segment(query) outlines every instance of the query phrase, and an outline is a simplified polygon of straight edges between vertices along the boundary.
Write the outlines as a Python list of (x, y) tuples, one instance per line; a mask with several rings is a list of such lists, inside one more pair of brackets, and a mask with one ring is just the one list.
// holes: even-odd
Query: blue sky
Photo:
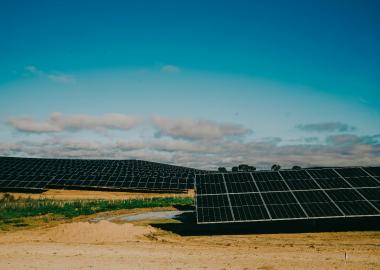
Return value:
[(244, 162), (266, 167), (275, 162), (288, 166), (299, 164), (307, 166), (318, 165), (346, 165), (379, 164), (380, 158), (379, 136), (380, 132), (380, 34), (379, 1), (373, 1), (176, 1), (4, 1), (0, 4), (0, 155), (95, 158), (140, 158), (190, 166), (211, 168)]

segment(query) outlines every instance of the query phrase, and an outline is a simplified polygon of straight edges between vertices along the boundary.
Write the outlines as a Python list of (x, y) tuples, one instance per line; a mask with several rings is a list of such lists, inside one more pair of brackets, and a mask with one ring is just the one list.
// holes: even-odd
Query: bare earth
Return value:
[(228, 236), (197, 236), (185, 237), (166, 232), (146, 225), (142, 226), (130, 223), (116, 224), (105, 220), (97, 223), (79, 222), (61, 224), (51, 228), (43, 228), (6, 233), (0, 233), (0, 270), (27, 269), (177, 269), (319, 269), (380, 269), (380, 232), (309, 233), (287, 234), (238, 235)]
[[(380, 269), (380, 232), (303, 233), (291, 234), (269, 234), (198, 236), (181, 236), (149, 226), (150, 221), (115, 224), (106, 220), (95, 223), (87, 223), (93, 216), (75, 219), (72, 223), (52, 223), (41, 227), (12, 232), (0, 232), (0, 270), (29, 269), (49, 270), (54, 269), (217, 269), (259, 269), (263, 270), (278, 269)], [(172, 194), (162, 194), (86, 191), (50, 190), (42, 194), (32, 194), (12, 193), (17, 197), (47, 198), (67, 200), (80, 199), (122, 199), (164, 196), (179, 196)], [(109, 216), (153, 211), (174, 210), (174, 208), (160, 208), (158, 209), (140, 209), (122, 210), (98, 214), (102, 216)], [(193, 196), (190, 194), (182, 194), (181, 196)]]

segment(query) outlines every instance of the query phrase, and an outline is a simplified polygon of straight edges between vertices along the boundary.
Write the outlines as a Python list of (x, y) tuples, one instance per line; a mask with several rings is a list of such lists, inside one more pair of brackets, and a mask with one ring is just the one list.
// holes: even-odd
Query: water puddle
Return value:
[(163, 219), (173, 219), (184, 213), (189, 213), (194, 211), (150, 211), (152, 212), (148, 212), (133, 214), (129, 214), (117, 216), (109, 217), (97, 217), (90, 220), (90, 222), (97, 222), (102, 220), (115, 221), (137, 221), (142, 220)]

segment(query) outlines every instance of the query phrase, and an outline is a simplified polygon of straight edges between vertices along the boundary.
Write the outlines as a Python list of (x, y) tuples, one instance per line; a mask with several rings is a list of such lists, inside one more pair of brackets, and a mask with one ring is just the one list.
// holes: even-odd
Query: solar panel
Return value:
[[(376, 216), (380, 216), (380, 187), (376, 177), (379, 173), (378, 167), (358, 168), (330, 168), (272, 171), (223, 173), (213, 174), (201, 174), (196, 176), (195, 181), (197, 220), (198, 224), (209, 223), (257, 222), (264, 221), (333, 218), (342, 218)], [(222, 196), (223, 200), (215, 201), (209, 204), (209, 198), (216, 195)], [(218, 215), (212, 212), (218, 210)]]
[(334, 170), (341, 176), (344, 177), (347, 182), (354, 187), (375, 187), (380, 186), (380, 182), (374, 177), (370, 175), (364, 170), (361, 168), (339, 168)]
[(42, 191), (49, 188), (62, 189), (87, 189), (132, 190), (170, 192), (180, 192), (187, 189), (193, 188), (195, 173), (205, 172), (199, 170), (183, 167), (138, 160), (90, 160), (68, 159), (52, 159), (22, 158), (0, 157), (0, 190), (38, 190)]
[(257, 182), (258, 189), (262, 192), (275, 191), (285, 191), (290, 190), (284, 181), (271, 181), (265, 182), (261, 181), (263, 182)]
[(299, 204), (297, 200), (291, 192), (271, 192), (269, 193), (263, 193), (262, 195), (263, 197), (271, 217), (271, 219), (282, 219), (293, 218), (306, 217), (305, 211)]
[(378, 209), (380, 210), (380, 188), (362, 188), (356, 190), (367, 200)]
[(221, 222), (227, 220), (232, 220), (232, 214), (230, 206), (227, 195), (205, 195), (197, 198), (197, 207), (198, 205), (197, 211), (198, 221), (206, 223), (217, 222)]
[(316, 183), (318, 185), (323, 189), (345, 188), (350, 188), (350, 185), (343, 179), (332, 169), (311, 169), (309, 170), (305, 170), (313, 179)]
[(309, 217), (322, 217), (327, 216), (331, 217), (336, 216), (343, 216), (343, 213), (336, 204), (333, 203), (326, 193), (320, 190), (315, 190), (311, 191), (298, 191), (294, 193), (300, 203), (306, 212)]
[(268, 219), (269, 217), (268, 213), (264, 205), (264, 203), (259, 193), (249, 193), (245, 194), (230, 194), (229, 197), (231, 202), (231, 206), (233, 214), (234, 220), (240, 221), (243, 220), (255, 220)]
[(255, 173), (251, 173), (253, 179), (256, 183), (258, 190), (262, 192), (273, 191), (285, 191), (289, 190), (289, 189), (285, 182), (281, 177), (278, 172), (253, 172)]
[(319, 187), (313, 180), (307, 172), (299, 170), (295, 171), (287, 171), (279, 172), (279, 173), (286, 182), (290, 189), (293, 190), (304, 190), (319, 189)]
[(380, 181), (380, 167), (364, 167), (366, 168), (362, 168), (366, 173), (374, 177), (379, 181)]
[(197, 190), (198, 194), (220, 194), (227, 193), (227, 191), (226, 187), (224, 183), (223, 176), (222, 174), (209, 174), (199, 178), (199, 185)]
[(242, 173), (238, 174), (226, 174), (223, 176), (225, 180), (227, 188), (228, 189), (230, 193), (251, 192), (257, 192), (258, 190), (254, 183), (254, 182), (250, 174), (251, 173)]
[(353, 189), (339, 189), (335, 190), (328, 190), (326, 191), (329, 195), (343, 211), (346, 216), (359, 215), (372, 215), (379, 214), (379, 211), (367, 200), (363, 197), (360, 193)]

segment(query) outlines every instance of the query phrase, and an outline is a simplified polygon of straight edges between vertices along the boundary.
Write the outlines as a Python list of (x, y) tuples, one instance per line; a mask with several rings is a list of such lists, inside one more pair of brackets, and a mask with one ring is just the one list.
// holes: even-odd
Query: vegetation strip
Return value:
[(48, 215), (54, 215), (63, 218), (73, 218), (82, 215), (89, 215), (101, 212), (119, 210), (124, 209), (143, 208), (166, 207), (176, 205), (193, 205), (193, 198), (189, 197), (158, 197), (137, 199), (117, 200), (85, 200), (61, 201), (50, 199), (28, 199), (23, 198), (15, 199), (12, 195), (6, 194), (0, 200), (0, 230), (3, 224), (13, 224), (15, 227), (18, 224), (22, 224), (22, 218), (33, 217)]

